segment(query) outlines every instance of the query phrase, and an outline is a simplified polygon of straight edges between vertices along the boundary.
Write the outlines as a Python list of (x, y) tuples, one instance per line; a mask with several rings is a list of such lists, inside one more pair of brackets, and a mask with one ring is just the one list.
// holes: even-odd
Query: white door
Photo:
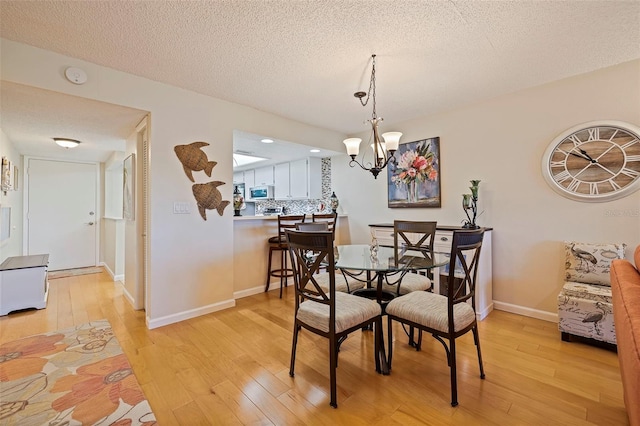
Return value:
[(97, 216), (97, 165), (93, 164), (33, 159), (29, 159), (28, 169), (27, 232), (27, 254), (49, 254), (49, 270), (56, 270), (92, 266), (96, 266)]

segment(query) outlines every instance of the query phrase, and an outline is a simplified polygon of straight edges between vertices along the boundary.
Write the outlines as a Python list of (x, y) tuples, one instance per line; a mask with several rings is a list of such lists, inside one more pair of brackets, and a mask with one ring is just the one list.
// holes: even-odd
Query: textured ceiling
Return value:
[(640, 57), (640, 1), (326, 1), (266, 1), (36, 1), (0, 1), (0, 36), (6, 38), (284, 116), (350, 134), (367, 129), (363, 123), (371, 114), (370, 107), (362, 108), (352, 93), (368, 88), (371, 53), (377, 54), (377, 110), (387, 129), (395, 122), (460, 107), (504, 94), (635, 59)]

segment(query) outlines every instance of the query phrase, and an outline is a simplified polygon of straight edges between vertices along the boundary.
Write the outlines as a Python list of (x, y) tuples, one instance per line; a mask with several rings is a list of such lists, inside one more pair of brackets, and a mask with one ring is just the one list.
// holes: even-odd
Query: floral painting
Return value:
[(388, 207), (392, 208), (415, 207), (441, 207), (440, 155), (439, 144), (439, 137), (421, 140), (398, 145), (398, 149), (394, 154), (394, 161), (390, 161), (388, 167)]

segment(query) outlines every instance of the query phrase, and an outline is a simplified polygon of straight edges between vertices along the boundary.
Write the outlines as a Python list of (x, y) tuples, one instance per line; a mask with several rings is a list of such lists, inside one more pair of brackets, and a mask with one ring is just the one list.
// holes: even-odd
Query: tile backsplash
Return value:
[[(330, 213), (331, 211), (329, 200), (332, 192), (331, 187), (331, 158), (323, 158), (321, 164), (322, 194), (322, 199), (296, 200), (268, 200), (255, 202), (255, 215), (262, 214), (264, 208), (283, 207), (285, 214), (293, 214)], [(320, 203), (324, 204), (324, 208), (320, 210)]]

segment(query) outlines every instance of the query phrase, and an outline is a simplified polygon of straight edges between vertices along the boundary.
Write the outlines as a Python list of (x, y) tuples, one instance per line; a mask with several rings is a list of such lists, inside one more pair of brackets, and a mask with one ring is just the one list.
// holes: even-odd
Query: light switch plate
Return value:
[(189, 202), (174, 202), (173, 207), (173, 213), (176, 214), (190, 214)]

